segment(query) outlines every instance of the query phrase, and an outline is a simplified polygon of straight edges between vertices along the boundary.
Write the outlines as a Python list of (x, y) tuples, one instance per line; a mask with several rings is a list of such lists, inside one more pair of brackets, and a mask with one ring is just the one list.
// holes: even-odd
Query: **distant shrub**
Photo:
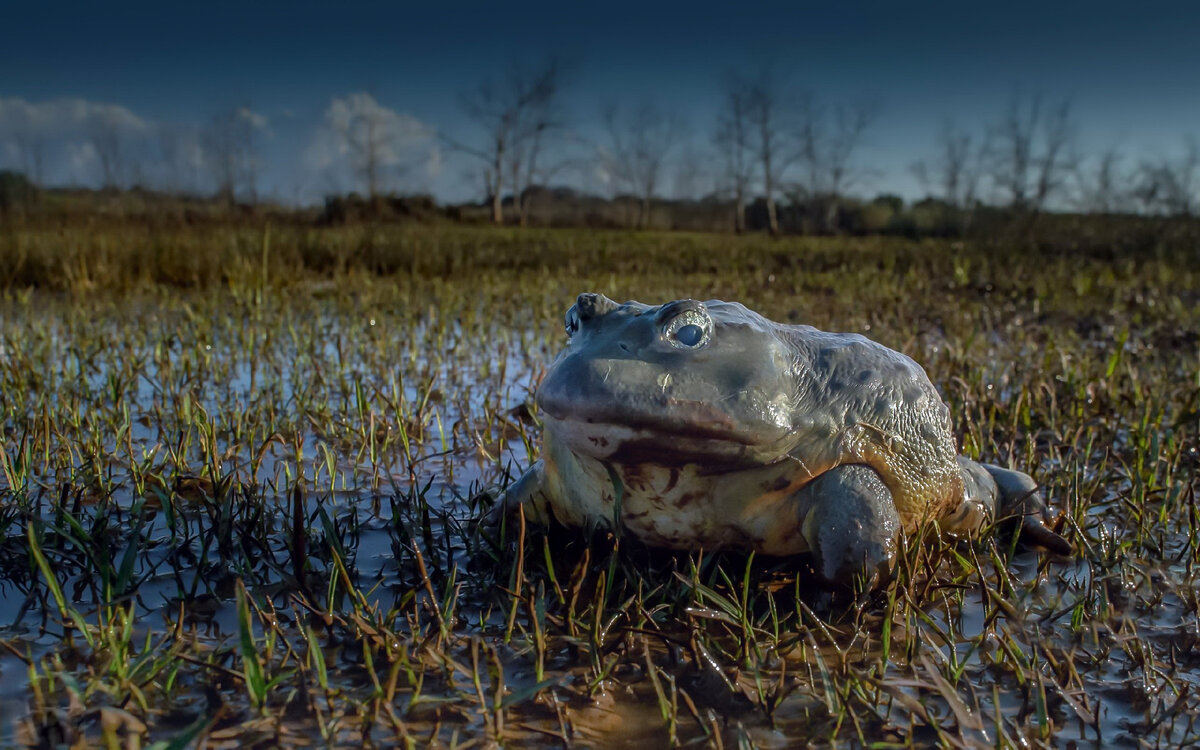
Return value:
[(6, 170), (0, 170), (0, 211), (8, 211), (33, 204), (38, 196), (38, 188), (23, 174), (18, 172)]
[(324, 208), (318, 216), (317, 223), (323, 226), (333, 226), (370, 221), (394, 221), (410, 219), (427, 220), (445, 215), (432, 196), (423, 194), (413, 195), (389, 195), (377, 196), (373, 199), (354, 193), (346, 195), (329, 196), (325, 198)]
[(856, 234), (880, 234), (889, 230), (898, 211), (897, 207), (892, 202), (881, 202), (877, 200), (856, 208), (846, 223), (851, 225), (850, 229)]

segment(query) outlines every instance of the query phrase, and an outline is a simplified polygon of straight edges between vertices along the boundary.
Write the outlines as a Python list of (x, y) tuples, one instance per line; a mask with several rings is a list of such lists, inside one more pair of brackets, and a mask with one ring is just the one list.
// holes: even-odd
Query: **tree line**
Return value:
[[(878, 132), (882, 106), (874, 100), (826, 99), (798, 86), (772, 68), (730, 72), (719, 82), (719, 104), (710, 122), (695, 122), (657, 101), (609, 103), (588, 119), (569, 111), (566, 99), (574, 79), (572, 67), (550, 58), (535, 66), (512, 65), (502, 73), (486, 76), (458, 95), (462, 119), (458, 129), (425, 134), (440, 148), (461, 155), (472, 165), (463, 176), (476, 184), (490, 222), (527, 224), (535, 198), (552, 194), (554, 185), (569, 185), (632, 208), (628, 224), (650, 226), (655, 204), (666, 199), (702, 201), (727, 213), (726, 226), (739, 233), (753, 226), (780, 234), (782, 214), (803, 209), (806, 228), (822, 233), (846, 232), (846, 207), (868, 193), (881, 175), (871, 166), (869, 146), (886, 135)], [(969, 225), (975, 213), (993, 206), (1032, 216), (1050, 210), (1192, 216), (1200, 205), (1200, 150), (1194, 137), (1184, 137), (1171, 154), (1133, 157), (1114, 147), (1096, 155), (1082, 152), (1079, 125), (1070, 100), (1015, 93), (1000, 116), (967, 125), (946, 118), (933, 135), (929, 151), (909, 167), (928, 199)], [(91, 122), (87, 145), (105, 188), (147, 185), (182, 193), (209, 192), (227, 203), (258, 201), (262, 169), (262, 129), (249, 107), (233, 107), (219, 113), (203, 126), (158, 129), (139, 162), (122, 139), (117, 122), (100, 117)], [(393, 192), (411, 166), (400, 156), (413, 132), (400, 115), (363, 93), (326, 117), (353, 192), (372, 203)], [(35, 184), (44, 182), (45, 143), (32, 131), (13, 139), (24, 172)], [(896, 199), (884, 196), (873, 202), (886, 207)]]
[[(549, 187), (555, 176), (575, 168), (598, 170), (605, 176), (610, 198), (634, 199), (639, 207), (634, 224), (646, 225), (655, 198), (709, 199), (730, 204), (730, 226), (738, 232), (747, 230), (747, 206), (762, 202), (768, 232), (780, 232), (779, 205), (818, 207), (817, 215), (809, 217), (817, 232), (838, 233), (844, 202), (870, 189), (878, 174), (865, 155), (883, 107), (871, 99), (827, 101), (795, 85), (771, 68), (730, 72), (721, 83), (720, 105), (712, 123), (685, 123), (683, 116), (649, 100), (633, 106), (610, 104), (601, 111), (601, 133), (590, 140), (580, 139), (560, 101), (568, 76), (554, 59), (532, 71), (514, 66), (504, 79), (487, 79), (463, 97), (463, 110), (476, 125), (480, 137), (471, 143), (448, 137), (448, 145), (479, 158), (492, 221), (526, 223), (530, 189)], [(1094, 156), (1081, 150), (1080, 129), (1069, 98), (1051, 100), (1040, 94), (1014, 94), (1000, 117), (965, 127), (948, 118), (940, 124), (929, 153), (909, 167), (930, 200), (956, 212), (968, 223), (976, 210), (993, 206), (1032, 216), (1052, 208), (1090, 213), (1138, 213), (1192, 216), (1200, 206), (1200, 149), (1194, 136), (1185, 136), (1173, 153), (1133, 160), (1114, 147)], [(677, 189), (670, 197), (663, 188), (671, 168)], [(704, 194), (689, 191), (706, 182)]]

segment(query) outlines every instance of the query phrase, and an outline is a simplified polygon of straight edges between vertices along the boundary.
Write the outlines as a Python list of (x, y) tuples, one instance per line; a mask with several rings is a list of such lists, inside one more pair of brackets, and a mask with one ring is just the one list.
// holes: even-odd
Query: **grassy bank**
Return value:
[[(441, 227), (159, 227), (121, 223), (9, 229), (0, 235), (0, 418), (4, 426), (0, 500), (0, 658), (3, 743), (284, 743), (393, 745), (690, 743), (774, 747), (827, 738), (858, 745), (1053, 746), (1073, 740), (1174, 745), (1200, 741), (1200, 579), (1200, 527), (1196, 504), (1200, 391), (1200, 272), (1187, 242), (1083, 238), (1078, 243), (912, 242), (891, 238), (821, 239)], [(863, 332), (918, 359), (948, 402), (965, 453), (1032, 472), (1041, 483), (1079, 557), (1052, 561), (1014, 548), (1003, 534), (951, 545), (931, 540), (906, 548), (896, 586), (857, 603), (834, 601), (810, 586), (802, 563), (725, 554), (661, 554), (610, 539), (528, 527), (495, 545), (475, 532), (479, 488), (506, 482), (536, 455), (539, 427), (527, 404), (543, 367), (560, 347), (562, 310), (584, 289), (651, 302), (687, 296), (737, 299), (776, 319)]]
[[(1048, 217), (1037, 234), (1013, 231), (955, 241), (880, 236), (849, 238), (747, 236), (607, 230), (494, 228), (448, 224), (357, 224), (330, 228), (264, 218), (253, 221), (217, 221), (194, 224), (89, 215), (83, 220), (28, 223), (0, 220), (0, 289), (32, 288), (78, 292), (126, 291), (154, 286), (198, 288), (256, 285), (277, 286), (354, 274), (442, 277), (499, 272), (543, 271), (584, 278), (600, 273), (686, 279), (699, 275), (727, 276), (731, 282), (756, 272), (829, 271), (911, 273), (917, 282), (947, 279), (955, 283), (1024, 283), (1037, 296), (1064, 279), (1087, 284), (1098, 264), (1119, 272), (1143, 259), (1154, 261), (1147, 270), (1169, 269), (1168, 278), (1183, 272), (1184, 280), (1161, 279), (1187, 289), (1197, 266), (1200, 225), (1088, 217), (1078, 221)], [(1050, 272), (1038, 272), (1044, 260), (1061, 265)], [(960, 260), (952, 269), (943, 265)]]

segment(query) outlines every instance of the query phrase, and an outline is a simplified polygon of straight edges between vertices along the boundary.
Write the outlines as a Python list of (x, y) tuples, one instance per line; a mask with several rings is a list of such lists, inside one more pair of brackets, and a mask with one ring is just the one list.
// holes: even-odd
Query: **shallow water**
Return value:
[[(1009, 552), (1006, 537), (956, 545), (933, 556), (912, 549), (914, 564), (902, 584), (859, 602), (833, 600), (807, 583), (802, 563), (695, 554), (664, 555), (572, 531), (527, 529), (523, 548), (511, 537), (496, 549), (474, 531), (480, 489), (514, 479), (536, 454), (538, 424), (527, 403), (561, 338), (556, 320), (543, 325), (545, 301), (499, 305), (496, 296), (442, 298), (381, 284), (330, 297), (298, 294), (257, 301), (221, 293), (120, 300), (5, 302), (0, 330), (5, 465), (0, 572), (0, 744), (103, 735), (118, 709), (144, 723), (110, 730), (163, 740), (201, 723), (213, 746), (248, 738), (348, 743), (500, 738), (512, 743), (605, 746), (693, 741), (783, 748), (802, 741), (939, 743), (966, 746), (1116, 743), (1172, 746), (1199, 740), (1195, 390), (1175, 374), (1195, 367), (1194, 353), (1123, 345), (1138, 367), (1115, 362), (1108, 327), (1030, 344), (1017, 317), (989, 312), (989, 335), (969, 343), (952, 332), (908, 340), (950, 404), (967, 451), (1034, 469), (1081, 555), (1076, 560), (1048, 560), (1032, 551)], [(31, 528), (69, 605), (94, 632), (90, 647), (56, 604), (28, 547)], [(261, 711), (247, 695), (246, 633), (266, 672), (279, 678)], [(236, 606), (242, 584), (258, 609), (245, 621)], [(884, 318), (878, 335), (903, 338)]]

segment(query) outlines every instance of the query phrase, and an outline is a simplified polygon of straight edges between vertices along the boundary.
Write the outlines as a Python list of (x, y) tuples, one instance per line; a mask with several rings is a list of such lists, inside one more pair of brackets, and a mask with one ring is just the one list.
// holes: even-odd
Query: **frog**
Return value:
[(1017, 520), (1022, 538), (1054, 554), (1071, 554), (1071, 543), (1046, 526), (1046, 506), (1030, 474), (960, 456), (948, 407), (922, 367), (910, 357), (856, 333), (825, 332), (809, 325), (777, 323), (735, 301), (680, 299), (653, 306), (634, 301), (618, 303), (597, 292), (581, 293), (565, 314), (566, 345), (546, 371), (534, 395), (543, 426), (540, 457), (500, 494), (485, 520), (493, 529), (520, 511), (525, 522), (604, 530), (633, 537), (648, 546), (677, 550), (743, 550), (774, 557), (807, 556), (818, 581), (826, 586), (876, 588), (890, 577), (901, 543), (932, 523), (944, 535), (971, 537), (1003, 517)]

